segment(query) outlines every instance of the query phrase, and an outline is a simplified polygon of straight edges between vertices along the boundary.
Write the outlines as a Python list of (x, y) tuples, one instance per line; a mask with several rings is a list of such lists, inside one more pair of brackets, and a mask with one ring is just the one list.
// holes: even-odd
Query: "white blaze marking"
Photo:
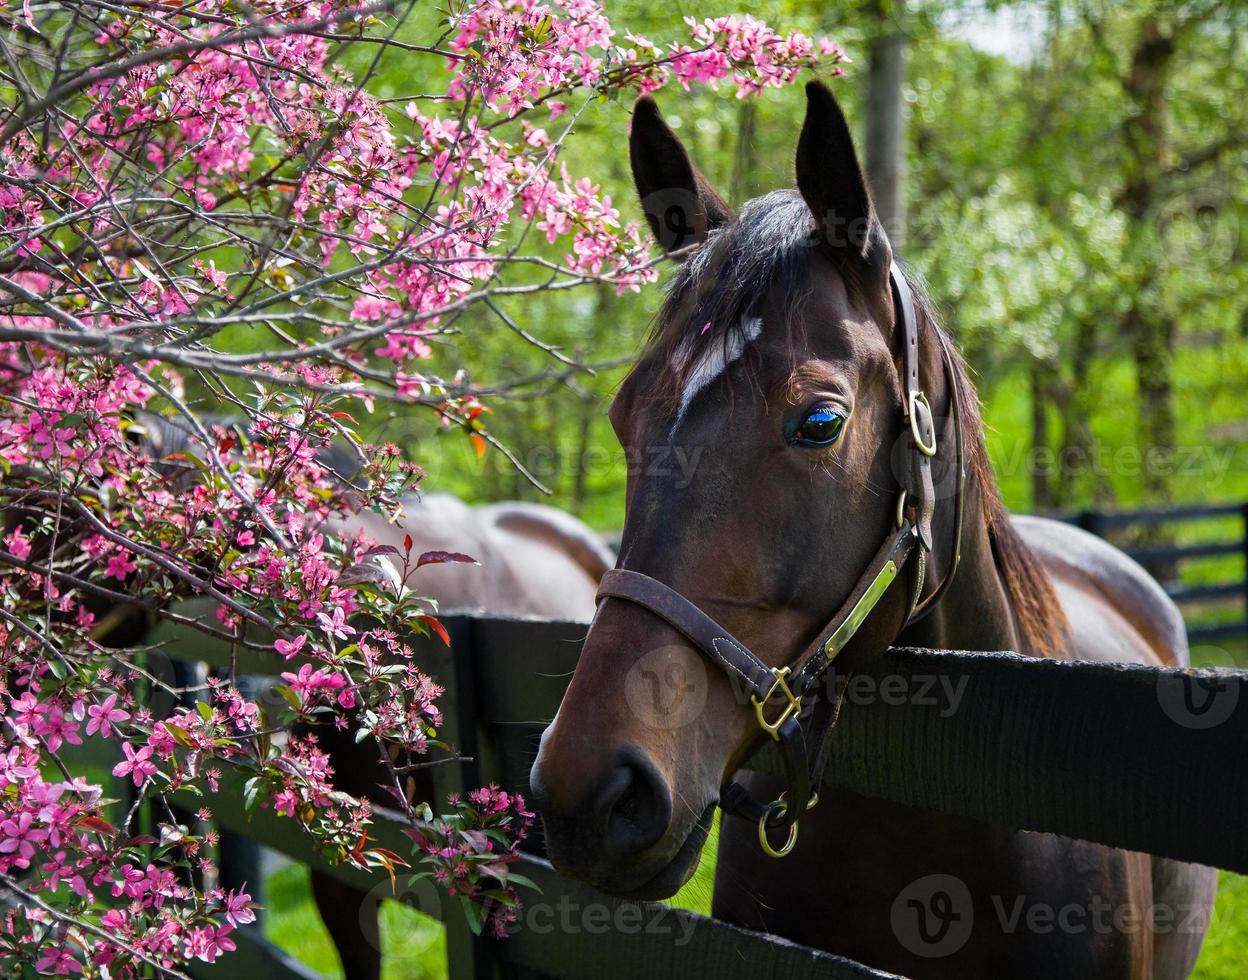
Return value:
[(761, 318), (756, 317), (746, 320), (739, 331), (732, 332), (724, 343), (714, 337), (700, 349), (691, 351), (685, 356), (697, 359), (692, 368), (687, 373), (676, 418), (672, 426), (673, 433), (680, 424), (689, 405), (698, 392), (718, 377), (734, 362), (742, 356), (747, 346), (759, 337), (763, 326)]

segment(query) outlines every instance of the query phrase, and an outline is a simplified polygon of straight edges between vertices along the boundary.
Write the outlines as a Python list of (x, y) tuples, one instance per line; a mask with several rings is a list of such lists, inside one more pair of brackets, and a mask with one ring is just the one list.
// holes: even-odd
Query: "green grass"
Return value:
[[(264, 931), (268, 938), (305, 964), (332, 980), (342, 980), (344, 974), (329, 936), (312, 901), (308, 868), (304, 865), (288, 864), (267, 878), (267, 913), (264, 920)], [(443, 980), (447, 976), (444, 928), (437, 921), (410, 908), (393, 902), (387, 902), (382, 905), (381, 932), (383, 956), (382, 980)]]
[(1248, 877), (1221, 871), (1214, 915), (1196, 969), (1193, 974), (1193, 980), (1239, 980), (1244, 974), (1244, 952), (1248, 947)]

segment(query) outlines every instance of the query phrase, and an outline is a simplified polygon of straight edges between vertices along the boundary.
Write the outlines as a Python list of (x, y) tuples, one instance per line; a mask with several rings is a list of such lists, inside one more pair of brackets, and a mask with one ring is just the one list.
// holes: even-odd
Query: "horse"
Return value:
[[(893, 645), (1016, 652), (1041, 657), (1187, 666), (1188, 652), (1181, 614), (1143, 569), (1108, 544), (1064, 523), (1007, 514), (987, 454), (974, 386), (915, 277), (901, 272), (873, 206), (844, 114), (826, 85), (812, 81), (796, 153), (796, 188), (768, 193), (734, 212), (697, 169), (650, 97), (636, 103), (629, 140), (633, 178), (654, 237), (679, 263), (646, 347), (616, 394), (608, 415), (626, 452), (680, 448), (699, 465), (678, 480), (657, 468), (629, 472), (618, 567), (604, 575), (598, 608), (561, 706), (543, 735), (531, 775), (532, 798), (554, 867), (618, 896), (656, 900), (674, 894), (696, 868), (717, 805), (734, 817), (721, 821), (712, 915), (908, 976), (1183, 977), (1197, 960), (1216, 885), (1215, 870), (1046, 833), (1029, 833), (828, 789), (816, 792), (841, 701), (839, 682), (817, 690), (834, 660), (838, 671), (858, 670)], [(913, 887), (932, 880), (950, 882), (965, 895), (972, 928), (959, 942), (936, 950), (896, 926), (895, 909)], [(700, 709), (641, 710), (635, 689), (639, 673), (693, 690)], [(1082, 911), (1070, 928), (1031, 929), (1009, 915), (1020, 898), (1030, 907)], [(787, 764), (784, 780), (737, 770), (769, 735)], [(1192, 928), (1137, 926), (1152, 908), (1206, 910)], [(1118, 913), (1118, 927), (1095, 928), (1088, 914), (1099, 907)], [(937, 936), (953, 921), (932, 902)]]
[[(334, 524), (331, 532), (348, 537), (362, 532), (381, 545), (399, 545), (410, 534), (413, 553), (452, 551), (469, 554), (478, 564), (448, 563), (409, 571), (408, 587), (436, 601), (439, 612), (476, 613), (588, 623), (594, 614), (596, 589), (602, 574), (614, 564), (614, 555), (594, 531), (574, 516), (551, 506), (511, 501), (472, 506), (445, 492), (405, 497), (402, 517), (393, 524), (378, 513), (361, 510)], [(310, 876), (314, 901), (337, 950), (348, 980), (379, 980), (381, 967), (377, 906), (364, 892), (314, 868)], [(356, 743), (354, 733), (323, 725), (316, 727), (317, 739), (334, 764), (336, 788), (385, 806), (392, 803), (382, 790), (389, 777), (375, 750)], [(413, 776), (412, 797), (432, 801), (434, 787), (426, 769)], [(397, 558), (383, 559), (392, 562), (396, 577), (401, 573)]]

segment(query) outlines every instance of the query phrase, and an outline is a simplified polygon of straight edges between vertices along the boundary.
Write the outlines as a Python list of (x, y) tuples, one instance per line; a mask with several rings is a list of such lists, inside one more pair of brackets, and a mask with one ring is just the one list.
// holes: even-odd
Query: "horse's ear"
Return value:
[(656, 238), (665, 250), (670, 252), (704, 240), (712, 228), (728, 223), (733, 219), (733, 212), (694, 166), (679, 139), (663, 118), (654, 100), (646, 95), (637, 101), (633, 114), (630, 141), (630, 158), (634, 179), (646, 218)]
[(891, 250), (882, 227), (876, 218), (867, 184), (858, 161), (850, 131), (843, 112), (829, 88), (820, 81), (811, 81), (806, 85), (807, 111), (796, 152), (796, 172), (798, 188), (815, 218), (821, 245), (835, 253), (859, 259), (873, 269), (886, 271), (891, 260)]

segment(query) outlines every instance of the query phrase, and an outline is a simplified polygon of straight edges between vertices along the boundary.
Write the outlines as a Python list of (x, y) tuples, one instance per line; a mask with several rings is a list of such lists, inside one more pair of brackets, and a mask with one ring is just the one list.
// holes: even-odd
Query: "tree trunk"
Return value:
[(757, 127), (757, 100), (752, 99), (741, 102), (738, 111), (738, 123), (733, 166), (729, 189), (729, 203), (737, 207), (751, 197), (752, 181), (756, 166), (757, 157), (755, 139)]
[[(1060, 400), (1062, 423), (1062, 448), (1059, 454), (1059, 467), (1055, 493), (1058, 506), (1068, 507), (1078, 502), (1092, 501), (1099, 506), (1111, 505), (1116, 499), (1112, 478), (1096, 461), (1097, 442), (1091, 426), (1094, 407), (1089, 385), (1096, 352), (1098, 327), (1095, 315), (1076, 322), (1070, 353), (1070, 381), (1062, 392)], [(1080, 479), (1087, 474), (1086, 482)]]
[(906, 111), (904, 92), (907, 70), (909, 38), (900, 29), (898, 18), (904, 10), (904, 0), (880, 0), (872, 6), (877, 19), (876, 33), (870, 41), (868, 54), (866, 164), (876, 211), (896, 250), (904, 244), (906, 213), (905, 201)]
[(1162, 32), (1156, 17), (1148, 16), (1141, 23), (1124, 89), (1129, 101), (1122, 125), (1127, 154), (1124, 186), (1120, 202), (1132, 220), (1132, 265), (1141, 271), (1131, 287), (1131, 307), (1122, 315), (1121, 328), (1131, 347), (1137, 383), (1137, 433), (1144, 458), (1142, 489), (1147, 501), (1165, 503), (1174, 499), (1170, 460), (1175, 448), (1175, 418), (1173, 402), (1172, 371), (1176, 333), (1174, 323), (1157, 302), (1156, 287), (1161, 256), (1155, 237), (1155, 214), (1168, 153), (1165, 98), (1168, 75), (1176, 49), (1174, 38)]

